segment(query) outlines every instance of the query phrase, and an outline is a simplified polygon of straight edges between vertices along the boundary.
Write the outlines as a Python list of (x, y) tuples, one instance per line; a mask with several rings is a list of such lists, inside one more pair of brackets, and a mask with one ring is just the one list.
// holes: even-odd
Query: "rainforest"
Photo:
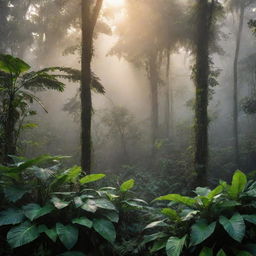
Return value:
[(0, 0), (0, 256), (256, 256), (256, 0)]

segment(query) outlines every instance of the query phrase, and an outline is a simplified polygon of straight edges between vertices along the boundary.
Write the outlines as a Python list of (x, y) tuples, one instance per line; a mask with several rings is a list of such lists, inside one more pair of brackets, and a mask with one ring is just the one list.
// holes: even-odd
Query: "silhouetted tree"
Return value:
[(96, 23), (102, 6), (103, 0), (82, 0), (81, 16), (82, 18), (82, 46), (81, 69), (81, 164), (82, 170), (88, 174), (91, 170), (91, 128), (92, 108), (91, 85), (92, 79), (91, 62), (93, 54), (93, 36)]

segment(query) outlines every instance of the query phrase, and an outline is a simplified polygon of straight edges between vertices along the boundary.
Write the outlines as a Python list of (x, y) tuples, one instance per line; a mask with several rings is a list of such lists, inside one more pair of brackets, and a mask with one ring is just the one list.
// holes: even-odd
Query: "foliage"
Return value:
[(178, 194), (171, 194), (156, 198), (153, 202), (170, 201), (166, 208), (160, 209), (163, 217), (147, 225), (145, 228), (144, 244), (151, 245), (150, 250), (152, 254), (165, 250), (167, 255), (177, 256), (184, 255), (254, 255), (256, 247), (255, 240), (255, 203), (256, 183), (252, 181), (247, 181), (246, 175), (240, 171), (236, 171), (233, 177), (230, 185), (225, 182), (221, 181), (219, 185), (212, 190), (207, 188), (199, 187), (194, 191), (197, 196), (195, 197), (182, 196)]
[(9, 55), (0, 54), (0, 100), (1, 98), (0, 113), (1, 124), (0, 128), (2, 137), (1, 139), (4, 150), (4, 157), (9, 154), (15, 154), (16, 152), (17, 141), (22, 129), (35, 127), (36, 125), (32, 123), (28, 123), (24, 124), (24, 119), (37, 113), (31, 109), (31, 104), (36, 102), (47, 112), (40, 100), (34, 93), (36, 91), (52, 89), (63, 92), (65, 84), (59, 80), (62, 79), (67, 79), (73, 81), (79, 81), (79, 71), (71, 68), (57, 67), (44, 68), (38, 71), (29, 71), (31, 67), (27, 63), (20, 59)]
[[(141, 200), (132, 198), (128, 194), (134, 184), (134, 180), (129, 180), (121, 184), (119, 190), (112, 187), (104, 187), (97, 189), (91, 189), (90, 184), (105, 177), (105, 174), (94, 174), (83, 176), (80, 167), (76, 166), (62, 171), (59, 161), (66, 157), (54, 157), (47, 155), (32, 159), (28, 160), (21, 158), (13, 157), (15, 163), (10, 166), (0, 166), (1, 173), (0, 176), (1, 183), (0, 190), (2, 197), (0, 216), (1, 237), (6, 235), (6, 240), (11, 249), (16, 253), (23, 256), (24, 246), (26, 246), (26, 253), (35, 253), (34, 248), (42, 246), (45, 248), (52, 248), (51, 253), (55, 255), (65, 252), (65, 248), (68, 250), (74, 249), (78, 251), (97, 253), (97, 255), (106, 255), (107, 251), (112, 247), (117, 235), (117, 224), (119, 221), (119, 211), (124, 208), (126, 212), (130, 210), (142, 209), (147, 203)], [(83, 242), (85, 238), (87, 242), (86, 247)], [(54, 161), (54, 165), (48, 165)]]

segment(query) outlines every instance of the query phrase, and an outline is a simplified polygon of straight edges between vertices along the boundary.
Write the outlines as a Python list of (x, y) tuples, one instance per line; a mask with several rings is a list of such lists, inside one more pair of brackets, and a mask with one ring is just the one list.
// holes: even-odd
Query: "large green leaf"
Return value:
[(80, 179), (80, 183), (83, 184), (85, 184), (93, 182), (101, 179), (105, 177), (105, 174), (90, 174), (92, 175), (87, 175), (84, 177)]
[(35, 165), (38, 165), (45, 162), (50, 161), (58, 161), (65, 158), (69, 158), (66, 156), (55, 156), (47, 155), (43, 155), (38, 157), (37, 157), (26, 161), (18, 165), (18, 167), (13, 167), (18, 171), (22, 171), (27, 169)]
[(13, 208), (9, 208), (9, 209), (0, 212), (0, 226), (5, 225), (13, 225), (21, 223), (24, 219), (25, 216), (24, 215), (22, 210)]
[(28, 190), (26, 188), (15, 186), (7, 186), (9, 187), (5, 187), (4, 190), (5, 197), (11, 202), (15, 202), (22, 198), (27, 192), (28, 194)]
[(205, 220), (201, 220), (199, 221), (193, 225), (192, 226), (190, 246), (198, 245), (204, 241), (212, 235), (214, 231), (216, 226), (216, 222), (214, 222), (208, 225), (207, 221)]
[(238, 170), (238, 171), (235, 172), (232, 179), (232, 183), (229, 189), (229, 194), (232, 199), (237, 199), (240, 193), (244, 191), (245, 188), (247, 183), (247, 179), (246, 175), (242, 172)]
[(184, 238), (171, 237), (169, 238), (166, 244), (166, 250), (167, 256), (180, 256), (182, 251), (185, 244), (186, 238), (187, 236), (182, 237)]
[(168, 195), (162, 196), (155, 199), (156, 200), (165, 200), (172, 201), (186, 205), (191, 207), (195, 206), (196, 202), (197, 202), (196, 199), (184, 196), (182, 196), (178, 194), (170, 194)]
[(110, 221), (103, 219), (94, 219), (93, 222), (93, 226), (94, 230), (98, 233), (104, 238), (108, 241), (112, 243), (115, 241), (116, 237), (116, 233), (114, 225)]
[(220, 216), (219, 221), (220, 223), (229, 235), (235, 240), (239, 242), (240, 242), (243, 240), (245, 233), (245, 224), (243, 218), (239, 213), (235, 213), (230, 220), (223, 216)]
[(120, 189), (121, 192), (126, 192), (131, 189), (133, 188), (135, 181), (132, 179), (129, 180), (121, 184)]
[(14, 56), (8, 55), (0, 54), (0, 71), (2, 71), (8, 73), (12, 73), (17, 75), (24, 72), (28, 71), (30, 68), (30, 66), (22, 60), (18, 58), (12, 57)]
[(201, 250), (201, 251), (199, 255), (200, 256), (213, 256), (213, 252), (211, 248), (205, 247)]
[(11, 247), (14, 248), (19, 247), (23, 245), (27, 244), (33, 241), (38, 238), (40, 233), (39, 232), (36, 226), (31, 224), (30, 222), (25, 222), (16, 227), (11, 228), (7, 234), (7, 240)]
[(57, 223), (56, 226), (56, 231), (60, 239), (60, 240), (65, 247), (69, 250), (74, 247), (77, 242), (78, 238), (78, 230), (75, 226), (71, 225), (64, 226), (63, 224), (59, 223)]
[(93, 222), (89, 219), (85, 217), (79, 217), (81, 218), (76, 218), (72, 220), (73, 225), (74, 224), (77, 224), (88, 227), (88, 228), (92, 228), (93, 224)]
[(46, 205), (43, 207), (39, 206), (41, 205), (31, 203), (31, 204), (26, 205), (22, 207), (23, 211), (27, 218), (28, 218), (32, 221), (53, 211), (54, 209), (55, 208), (51, 205)]

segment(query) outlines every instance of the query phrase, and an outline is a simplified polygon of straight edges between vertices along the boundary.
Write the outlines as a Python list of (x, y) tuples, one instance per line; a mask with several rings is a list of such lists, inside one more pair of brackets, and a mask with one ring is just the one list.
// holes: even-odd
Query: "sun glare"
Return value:
[(106, 0), (104, 1), (106, 6), (109, 7), (119, 7), (123, 6), (124, 2), (124, 0)]

